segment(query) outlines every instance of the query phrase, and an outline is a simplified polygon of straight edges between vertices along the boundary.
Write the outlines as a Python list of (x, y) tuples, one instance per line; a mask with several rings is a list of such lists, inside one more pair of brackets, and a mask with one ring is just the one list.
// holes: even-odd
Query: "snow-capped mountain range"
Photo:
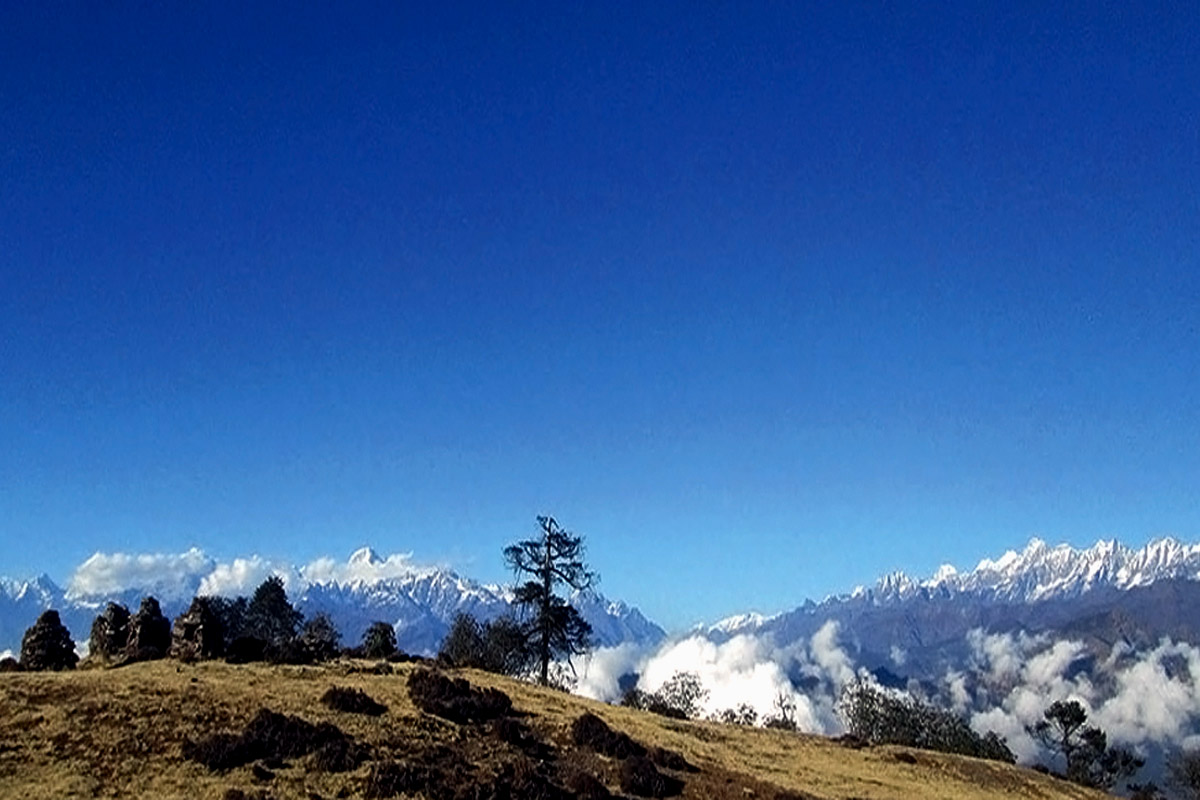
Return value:
[[(412, 653), (435, 653), (455, 614), (464, 612), (486, 621), (511, 610), (511, 593), (508, 587), (478, 583), (445, 568), (413, 564), (405, 554), (381, 557), (370, 548), (362, 548), (340, 563), (324, 557), (301, 567), (253, 557), (220, 564), (195, 548), (183, 554), (156, 555), (95, 554), (77, 569), (65, 589), (44, 575), (29, 581), (0, 580), (0, 650), (18, 650), (23, 632), (46, 608), (56, 608), (77, 642), (87, 641), (92, 620), (107, 601), (116, 600), (135, 610), (142, 596), (154, 594), (169, 617), (181, 613), (196, 594), (248, 595), (270, 574), (280, 575), (295, 606), (306, 615), (328, 612), (348, 643), (355, 643), (370, 624), (378, 619), (394, 623), (400, 648)], [(593, 591), (575, 592), (570, 599), (592, 626), (596, 643), (607, 646), (627, 642), (651, 645), (664, 638), (664, 631), (626, 603), (611, 601)]]
[[(1092, 590), (1104, 588), (1125, 590), (1173, 579), (1200, 580), (1200, 544), (1187, 544), (1170, 537), (1156, 538), (1140, 549), (1128, 548), (1115, 540), (1099, 541), (1090, 548), (1078, 549), (1066, 544), (1052, 546), (1034, 537), (1021, 552), (1010, 550), (995, 560), (984, 559), (972, 570), (964, 573), (945, 563), (928, 579), (915, 579), (900, 571), (882, 576), (873, 587), (856, 587), (851, 593), (831, 597), (820, 603), (808, 602), (795, 612), (842, 607), (889, 606), (915, 599), (933, 600), (960, 597), (976, 602), (1007, 604), (1028, 604), (1079, 597)], [(716, 635), (728, 635), (762, 629), (785, 615), (766, 616), (754, 613), (734, 615), (707, 627)]]
[[(45, 608), (57, 608), (78, 642), (86, 640), (92, 619), (109, 599), (134, 608), (145, 593), (158, 597), (167, 615), (179, 614), (196, 594), (247, 595), (269, 574), (281, 575), (296, 606), (306, 614), (329, 613), (349, 643), (355, 641), (371, 622), (382, 619), (394, 623), (400, 645), (411, 653), (435, 652), (455, 613), (466, 612), (486, 621), (511, 610), (510, 588), (477, 582), (446, 568), (414, 564), (406, 554), (383, 556), (363, 547), (341, 563), (325, 557), (300, 566), (253, 557), (221, 563), (196, 548), (180, 554), (154, 555), (95, 554), (77, 568), (64, 589), (45, 575), (24, 582), (0, 578), (0, 650), (18, 650), (22, 633)], [(862, 653), (889, 653), (891, 648), (943, 648), (968, 626), (1063, 625), (1083, 610), (1095, 615), (1099, 599), (1115, 591), (1132, 598), (1137, 590), (1181, 581), (1200, 592), (1200, 545), (1160, 537), (1137, 550), (1106, 540), (1084, 550), (1034, 539), (1020, 552), (1010, 551), (996, 559), (985, 559), (967, 573), (946, 564), (928, 579), (914, 579), (900, 572), (885, 575), (874, 585), (775, 615), (741, 614), (701, 628), (710, 639), (724, 640), (742, 633), (762, 633), (783, 643), (811, 633), (827, 619), (836, 619), (853, 635)], [(665, 637), (664, 631), (631, 606), (590, 591), (573, 595), (571, 600), (592, 625), (598, 645), (654, 645)]]

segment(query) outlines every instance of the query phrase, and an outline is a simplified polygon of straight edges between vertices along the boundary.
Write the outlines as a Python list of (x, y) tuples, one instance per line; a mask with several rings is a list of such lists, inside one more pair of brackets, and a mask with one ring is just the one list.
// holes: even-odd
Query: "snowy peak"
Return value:
[(918, 583), (899, 571), (886, 575), (872, 589), (852, 596), (877, 604), (901, 601), (911, 597), (967, 593), (1010, 602), (1035, 602), (1048, 599), (1077, 596), (1094, 588), (1107, 587), (1125, 589), (1171, 578), (1200, 579), (1200, 544), (1184, 544), (1172, 538), (1157, 538), (1136, 551), (1114, 540), (1101, 540), (1090, 548), (1078, 549), (1066, 544), (1052, 546), (1040, 538), (1034, 538), (1019, 552), (1011, 550), (994, 560), (985, 558), (969, 573), (961, 573), (946, 563), (931, 577)]
[(371, 547), (367, 546), (354, 551), (348, 559), (348, 564), (352, 566), (375, 565), (382, 564), (383, 560), (379, 556)]

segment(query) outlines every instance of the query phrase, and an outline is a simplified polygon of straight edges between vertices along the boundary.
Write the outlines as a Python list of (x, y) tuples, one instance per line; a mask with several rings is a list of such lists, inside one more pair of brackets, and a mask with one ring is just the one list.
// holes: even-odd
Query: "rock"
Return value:
[(160, 659), (166, 656), (171, 644), (171, 627), (169, 621), (163, 616), (158, 601), (153, 597), (147, 597), (142, 599), (138, 612), (131, 618), (129, 636), (125, 651), (126, 660), (136, 661)]
[(33, 626), (26, 631), (22, 640), (20, 659), (21, 670), (58, 670), (73, 669), (78, 661), (70, 634), (66, 627), (62, 624), (57, 610), (51, 609), (42, 613)]
[(206, 597), (196, 597), (188, 610), (176, 618), (171, 632), (170, 657), (184, 661), (219, 658), (224, 654), (224, 633), (221, 621)]
[(128, 644), (129, 633), (130, 613), (124, 605), (110, 601), (103, 612), (95, 618), (92, 625), (90, 637), (89, 652), (91, 656), (109, 660), (122, 657)]

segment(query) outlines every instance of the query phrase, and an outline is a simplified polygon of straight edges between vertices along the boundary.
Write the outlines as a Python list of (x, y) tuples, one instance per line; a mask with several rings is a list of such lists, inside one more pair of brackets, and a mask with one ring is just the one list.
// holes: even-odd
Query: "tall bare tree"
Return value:
[(518, 542), (503, 549), (505, 561), (518, 578), (527, 577), (527, 581), (515, 589), (515, 603), (525, 611), (525, 639), (540, 664), (540, 683), (549, 684), (549, 664), (556, 656), (565, 655), (568, 659), (587, 650), (590, 641), (591, 627), (565, 599), (555, 594), (556, 587), (563, 585), (576, 590), (588, 590), (599, 577), (587, 568), (583, 560), (585, 550), (582, 538), (560, 527), (552, 516), (537, 516), (540, 536)]

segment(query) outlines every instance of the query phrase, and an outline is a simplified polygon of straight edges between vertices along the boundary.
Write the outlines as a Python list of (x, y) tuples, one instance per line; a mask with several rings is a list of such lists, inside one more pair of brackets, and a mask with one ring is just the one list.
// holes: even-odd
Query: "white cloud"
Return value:
[(238, 558), (227, 564), (217, 564), (211, 572), (200, 583), (198, 594), (227, 596), (248, 595), (267, 578), (276, 575), (282, 578), (287, 592), (293, 593), (302, 589), (303, 582), (296, 570), (289, 565), (272, 562), (257, 556), (246, 558)]
[(212, 571), (215, 565), (214, 561), (196, 547), (180, 554), (157, 554), (95, 553), (78, 567), (68, 582), (68, 591), (71, 596), (113, 595), (134, 588), (154, 594), (161, 599), (185, 599), (193, 594), (203, 577)]
[(6, 649), (0, 652), (0, 660), (7, 658), (11, 658), (16, 660), (17, 656), (11, 649)]

